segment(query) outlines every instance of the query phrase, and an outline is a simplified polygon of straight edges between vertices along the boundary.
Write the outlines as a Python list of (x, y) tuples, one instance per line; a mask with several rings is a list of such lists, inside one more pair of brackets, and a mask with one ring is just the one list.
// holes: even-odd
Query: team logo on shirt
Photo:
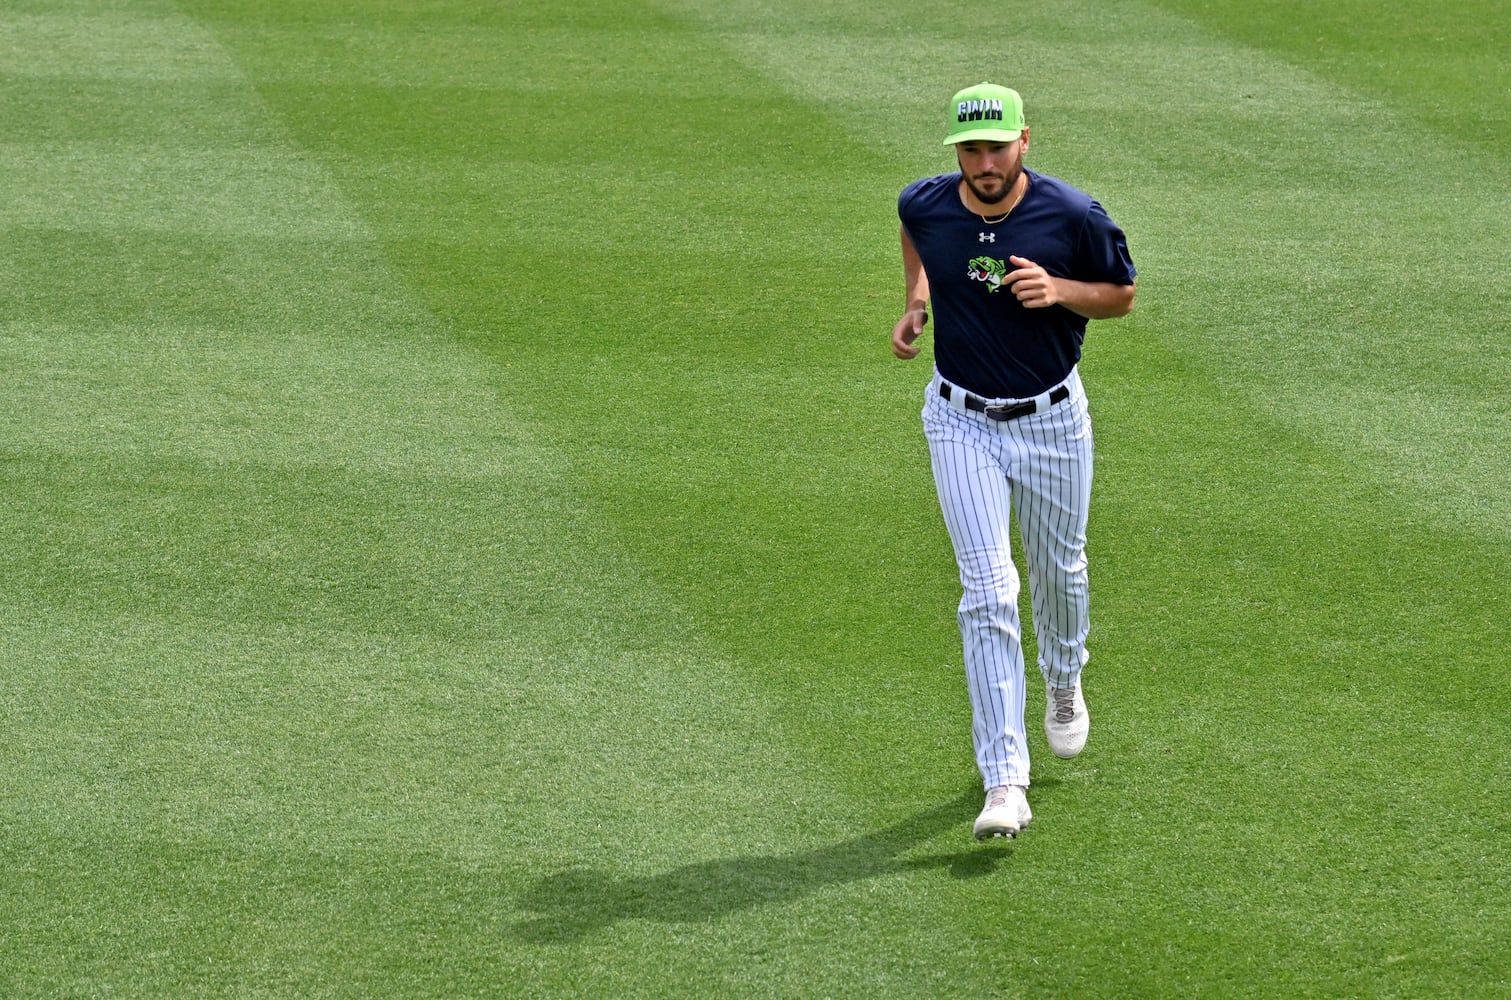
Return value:
[(985, 256), (980, 256), (969, 261), (969, 266), (968, 276), (974, 280), (986, 283), (989, 287), (989, 292), (994, 293), (1000, 289), (1002, 280), (1008, 272), (1005, 262)]

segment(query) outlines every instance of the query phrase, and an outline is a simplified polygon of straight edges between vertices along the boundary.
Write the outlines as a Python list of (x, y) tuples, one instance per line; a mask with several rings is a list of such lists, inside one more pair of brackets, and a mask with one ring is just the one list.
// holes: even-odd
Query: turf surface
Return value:
[[(0, 18), (0, 366), (7, 384), (0, 420), (0, 996), (192, 997), (652, 996), (1487, 997), (1511, 995), (1505, 640), (1511, 511), (1507, 352), (1510, 20), (1503, 5), (1454, 0), (1384, 17), (1375, 3), (1046, 2), (992, 24), (945, 3), (552, 3), (8, 0)], [(894, 197), (911, 178), (949, 169), (939, 108), (950, 91), (987, 77), (1023, 90), (1034, 131), (1033, 166), (1092, 190), (1129, 232), (1141, 289), (1131, 318), (1092, 326), (1085, 364), (1100, 448), (1093, 521), (1093, 737), (1080, 760), (1060, 762), (1035, 739), (1034, 826), (1015, 844), (975, 845), (968, 829), (979, 803), (952, 610), (959, 594), (916, 420), (928, 362), (896, 363), (884, 343), (902, 301)]]

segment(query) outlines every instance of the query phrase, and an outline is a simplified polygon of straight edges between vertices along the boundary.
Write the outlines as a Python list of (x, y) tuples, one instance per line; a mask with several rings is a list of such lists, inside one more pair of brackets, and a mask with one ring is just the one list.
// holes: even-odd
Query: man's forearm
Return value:
[(919, 255), (904, 227), (900, 232), (905, 281), (905, 310), (926, 308), (930, 294), (927, 276)]
[(1135, 286), (1098, 282), (1085, 282), (1055, 277), (1054, 281), (1058, 294), (1058, 304), (1088, 319), (1110, 319), (1126, 315), (1132, 310), (1136, 290)]

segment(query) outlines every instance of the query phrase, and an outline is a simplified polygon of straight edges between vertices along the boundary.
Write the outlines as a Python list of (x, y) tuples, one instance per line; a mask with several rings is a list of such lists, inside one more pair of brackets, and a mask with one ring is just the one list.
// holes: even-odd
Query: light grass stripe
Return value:
[(76, 142), (0, 146), (0, 173), (6, 180), (0, 200), (0, 224), (81, 230), (123, 228), (192, 233), (357, 240), (370, 237), (318, 165), (296, 149), (284, 145), (195, 151), (155, 144), (133, 147)]
[(79, 3), (75, 12), (58, 11), (59, 3), (42, 5), (47, 12), (12, 12), (0, 17), (0, 51), (6, 54), (0, 69), (5, 75), (132, 81), (213, 81), (235, 79), (240, 75), (214, 37), (165, 3), (155, 12), (150, 3), (128, 3), (113, 11), (98, 3)]
[[(498, 35), (489, 29), (455, 25), (450, 19), (427, 23), (420, 8), (414, 22), (398, 33), (387, 23), (376, 19), (313, 15), (307, 23), (291, 24), (283, 21), (231, 28), (227, 41), (244, 41), (247, 52), (278, 52), (277, 60), (249, 67), (261, 81), (345, 87), (437, 87), (469, 92), (534, 95), (559, 93), (561, 79), (590, 78), (604, 69), (603, 46), (624, 44), (623, 35), (611, 19), (574, 20), (569, 7), (550, 14), (548, 23), (540, 23), (526, 10), (499, 7), (492, 13), (512, 31), (521, 57), (544, 56), (552, 61), (550, 75), (528, 72), (498, 73)], [(584, 111), (567, 98), (555, 107), (569, 121)], [(641, 40), (648, 48), (666, 45), (665, 39), (652, 35)], [(332, 50), (352, 54), (350, 59), (332, 61)], [(666, 86), (647, 76), (652, 93)], [(545, 123), (520, 121), (520, 128), (539, 128)], [(612, 113), (612, 108), (598, 107), (597, 114)]]
[[(656, 842), (656, 825), (688, 795), (725, 818), (677, 838), (684, 848), (714, 852), (751, 807), (725, 775), (784, 771), (793, 764), (768, 742), (734, 738), (708, 753), (700, 700), (668, 678), (669, 668), (718, 670), (717, 661), (679, 662), (660, 650), (632, 650), (584, 635), (567, 641), (519, 622), (515, 628), (457, 634), (342, 628), (339, 623), (229, 621), (187, 613), (113, 615), (94, 610), (33, 609), (6, 603), (0, 650), (24, 654), (7, 686), (13, 742), (3, 759), (6, 778), (16, 790), (8, 809), (26, 814), (36, 836), (165, 839), (223, 850), (364, 850), (483, 860), (503, 856), (548, 866), (576, 853), (569, 847), (610, 819), (622, 845)], [(612, 701), (596, 695), (593, 664), (612, 669), (619, 689)], [(655, 870), (666, 860), (628, 850), (618, 863)], [(27, 636), (43, 628), (54, 637), (45, 647), (28, 647)], [(786, 823), (812, 820), (794, 813)]]
[(407, 339), (378, 337), (360, 328), (312, 327), (300, 318), (283, 327), (272, 326), (255, 339), (216, 327), (129, 326), (65, 327), (16, 322), (0, 327), (0, 353), (20, 377), (7, 394), (9, 405), (0, 414), (0, 433), (13, 448), (188, 457), (215, 462), (255, 461), (280, 465), (304, 464), (423, 471), (423, 475), (478, 478), (545, 473), (545, 455), (518, 420), (505, 419), (499, 395), (426, 327), (417, 311)]

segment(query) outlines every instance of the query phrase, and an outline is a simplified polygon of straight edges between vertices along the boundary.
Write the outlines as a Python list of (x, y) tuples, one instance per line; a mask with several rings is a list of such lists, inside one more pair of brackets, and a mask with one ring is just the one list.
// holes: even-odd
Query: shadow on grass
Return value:
[(1011, 853), (1011, 840), (975, 846), (953, 853), (906, 859), (896, 857), (948, 828), (964, 828), (979, 806), (979, 793), (973, 792), (917, 814), (897, 824), (832, 845), (797, 854), (736, 857), (691, 864), (654, 876), (623, 878), (592, 869), (577, 868), (545, 877), (522, 896), (520, 909), (538, 915), (514, 925), (512, 934), (529, 943), (568, 943), (623, 920), (640, 919), (668, 922), (699, 922), (713, 920), (734, 912), (794, 900), (828, 886), (910, 871), (944, 868), (953, 878), (966, 879), (990, 875)]

